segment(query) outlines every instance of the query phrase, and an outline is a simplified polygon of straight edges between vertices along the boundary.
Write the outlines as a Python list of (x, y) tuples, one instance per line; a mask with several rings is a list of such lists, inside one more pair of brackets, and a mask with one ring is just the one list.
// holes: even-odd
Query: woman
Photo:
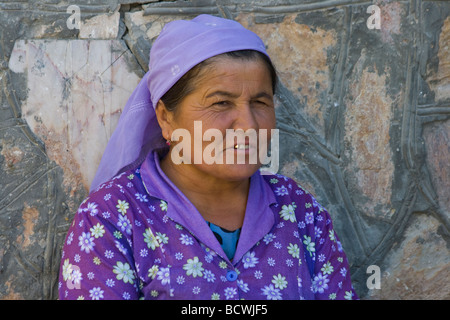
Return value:
[[(60, 299), (349, 299), (356, 298), (350, 279), (349, 266), (328, 214), (311, 195), (289, 178), (279, 175), (264, 175), (260, 174), (261, 160), (250, 161), (252, 155), (265, 151), (247, 132), (270, 134), (275, 128), (275, 115), (273, 97), (276, 84), (276, 73), (260, 38), (236, 22), (207, 15), (201, 15), (190, 21), (175, 21), (166, 25), (151, 49), (149, 70), (130, 98), (104, 154), (89, 196), (81, 205), (69, 230), (62, 256), (60, 278)], [(202, 156), (211, 155), (214, 161), (207, 161)], [(215, 132), (214, 140), (206, 133)], [(227, 138), (231, 132), (235, 134), (231, 140)]]

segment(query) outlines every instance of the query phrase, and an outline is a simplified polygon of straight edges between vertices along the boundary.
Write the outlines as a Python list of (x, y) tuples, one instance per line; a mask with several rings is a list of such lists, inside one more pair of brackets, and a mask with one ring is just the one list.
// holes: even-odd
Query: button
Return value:
[(238, 275), (237, 272), (233, 271), (234, 270), (229, 270), (226, 275), (226, 279), (231, 282), (237, 280)]

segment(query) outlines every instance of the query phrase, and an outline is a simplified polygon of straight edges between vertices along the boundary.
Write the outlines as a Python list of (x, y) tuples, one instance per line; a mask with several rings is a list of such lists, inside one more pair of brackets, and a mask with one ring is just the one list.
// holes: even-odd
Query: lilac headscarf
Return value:
[(207, 15), (200, 15), (190, 21), (180, 20), (167, 23), (153, 44), (150, 54), (149, 70), (144, 76), (130, 97), (123, 111), (116, 128), (107, 145), (93, 181), (91, 185), (90, 192), (116, 175), (139, 165), (151, 151), (165, 146), (160, 127), (157, 121), (154, 109), (161, 97), (185, 74), (196, 65), (209, 58), (223, 53), (240, 50), (253, 50), (261, 52), (268, 56), (263, 41), (254, 33), (235, 21)]

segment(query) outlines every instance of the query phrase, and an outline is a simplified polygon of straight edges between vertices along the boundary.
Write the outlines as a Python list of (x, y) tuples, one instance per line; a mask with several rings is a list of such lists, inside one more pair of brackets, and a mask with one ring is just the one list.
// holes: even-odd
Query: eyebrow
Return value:
[[(232, 98), (237, 98), (240, 96), (226, 91), (222, 91), (218, 90), (219, 91), (215, 91), (207, 95), (206, 98), (210, 98), (218, 95), (227, 97)], [(264, 98), (270, 99), (270, 100), (274, 98), (269, 94), (265, 92), (260, 92), (254, 96), (250, 97), (253, 99)]]

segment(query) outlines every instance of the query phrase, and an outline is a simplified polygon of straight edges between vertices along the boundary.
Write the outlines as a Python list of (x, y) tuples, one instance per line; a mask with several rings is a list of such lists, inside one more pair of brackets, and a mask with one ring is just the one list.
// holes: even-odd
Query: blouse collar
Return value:
[[(218, 253), (224, 259), (228, 260), (220, 245), (200, 213), (190, 201), (173, 183), (165, 174), (160, 167), (160, 161), (158, 151), (150, 152), (141, 166), (140, 171), (143, 183), (149, 195), (158, 198), (167, 202), (167, 216), (184, 227), (203, 243)], [(258, 170), (250, 177), (250, 186), (244, 220), (240, 237), (233, 262), (237, 263), (248, 250), (249, 250), (268, 233), (272, 229), (275, 222), (274, 210), (270, 207), (277, 202), (275, 196), (271, 188), (263, 178)]]

